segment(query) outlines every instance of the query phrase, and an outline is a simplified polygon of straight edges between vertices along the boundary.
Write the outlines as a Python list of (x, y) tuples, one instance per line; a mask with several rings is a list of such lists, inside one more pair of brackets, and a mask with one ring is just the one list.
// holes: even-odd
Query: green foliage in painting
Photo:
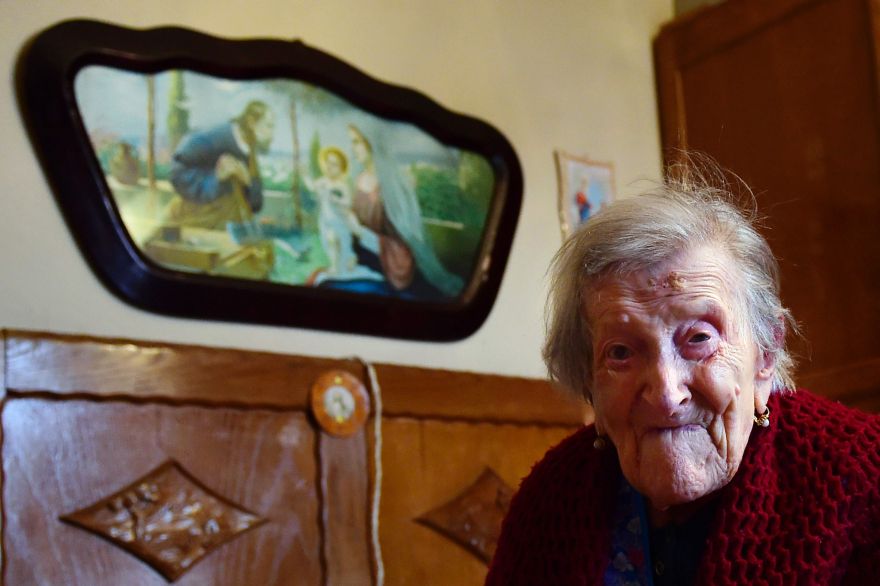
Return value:
[(483, 157), (469, 152), (463, 152), (457, 169), (441, 168), (429, 165), (412, 165), (411, 170), (426, 230), (441, 262), (451, 271), (467, 279), (471, 275), (482, 238), (486, 219), (493, 193), (494, 175), (490, 165)]
[(462, 187), (467, 205), (467, 212), (469, 219), (475, 222), (484, 222), (491, 202), (495, 178), (492, 168), (485, 158), (474, 153), (463, 152), (459, 169), (459, 183)]
[(328, 266), (329, 261), (324, 251), (318, 234), (313, 231), (307, 231), (297, 243), (297, 248), (303, 251), (302, 257), (296, 258), (291, 257), (288, 251), (276, 245), (274, 251), (274, 265), (270, 279), (278, 282), (293, 283), (306, 283), (311, 276), (318, 270)]
[(189, 112), (186, 106), (186, 101), (187, 97), (185, 87), (183, 72), (179, 70), (171, 70), (170, 75), (169, 106), (167, 118), (167, 135), (170, 149), (174, 150), (177, 146), (185, 134), (190, 131), (189, 124)]
[(321, 176), (320, 159), (321, 142), (318, 133), (315, 132), (310, 143), (309, 156), (309, 169), (312, 178), (317, 178)]
[(416, 164), (411, 167), (411, 173), (415, 180), (417, 194), (423, 217), (452, 222), (457, 222), (461, 221), (462, 194), (459, 188), (455, 171), (426, 164)]
[(307, 187), (302, 176), (298, 172), (293, 179), (296, 183), (298, 191), (301, 195), (302, 228), (306, 230), (317, 230), (318, 222), (318, 204), (317, 199), (313, 193)]

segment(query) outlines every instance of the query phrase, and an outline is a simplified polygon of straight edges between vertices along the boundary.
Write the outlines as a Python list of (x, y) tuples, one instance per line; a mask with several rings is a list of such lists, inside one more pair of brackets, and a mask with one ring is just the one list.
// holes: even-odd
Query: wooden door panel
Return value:
[[(764, 233), (781, 262), (782, 298), (802, 326), (806, 340), (790, 339), (800, 363), (795, 381), (818, 392), (864, 408), (877, 410), (880, 382), (875, 369), (866, 371), (861, 365), (875, 363), (880, 357), (880, 314), (875, 307), (880, 288), (880, 240), (875, 235), (880, 222), (880, 118), (877, 107), (878, 3), (867, 0), (733, 0), (672, 22), (663, 29), (655, 44), (660, 112), (667, 159), (676, 159), (678, 147), (705, 152), (739, 175), (755, 190), (760, 209), (767, 217)], [(840, 377), (846, 371), (859, 372), (859, 377)], [(876, 398), (865, 400), (869, 388)]]
[[(769, 216), (767, 236), (777, 255), (783, 259), (783, 297), (804, 326), (806, 338), (814, 343), (798, 348), (805, 360), (801, 373), (816, 372), (877, 356), (876, 331), (880, 326), (880, 312), (874, 311), (876, 293), (880, 285), (880, 240), (871, 237), (880, 222), (877, 188), (880, 183), (880, 155), (873, 98), (874, 79), (869, 31), (860, 3), (835, 1), (814, 4), (768, 28), (754, 32), (746, 41), (707, 56), (682, 70), (682, 84), (688, 112), (688, 143), (691, 148), (708, 152), (739, 173), (756, 189), (761, 206)], [(866, 126), (873, 132), (857, 131)]]
[(212, 492), (266, 519), (265, 523), (241, 533), (210, 552), (175, 582), (182, 585), (302, 584), (321, 584), (322, 569), (315, 553), (320, 550), (315, 434), (303, 413), (292, 411), (248, 410), (103, 401), (10, 398), (3, 407), (3, 424), (5, 579), (5, 584), (165, 585), (166, 580), (146, 564), (110, 542), (80, 528), (61, 522), (59, 517), (92, 504), (116, 492), (168, 460), (174, 460)]
[[(384, 477), (380, 531), (388, 586), (417, 584), (442, 586), (454, 584), (458, 586), (483, 584), (487, 568), (486, 563), (449, 537), (417, 521), (420, 517), (458, 497), (476, 482), (487, 467), (494, 471), (511, 490), (517, 489), (521, 480), (550, 447), (572, 432), (574, 427), (446, 421), (408, 418), (386, 418), (383, 424), (383, 453)], [(480, 540), (479, 529), (475, 528), (470, 538)]]

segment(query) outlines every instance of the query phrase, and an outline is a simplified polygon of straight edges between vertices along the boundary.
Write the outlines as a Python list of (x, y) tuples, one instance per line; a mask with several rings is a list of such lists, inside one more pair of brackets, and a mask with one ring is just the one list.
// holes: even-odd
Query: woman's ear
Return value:
[(756, 377), (762, 380), (766, 379), (770, 381), (775, 373), (776, 360), (775, 359), (775, 354), (767, 350), (763, 350), (759, 349), (759, 355), (757, 361)]
[(592, 395), (590, 385), (584, 384), (582, 388), (582, 395), (592, 412), (592, 423), (594, 426), (598, 435), (604, 435), (604, 431), (597, 415), (595, 405), (592, 399)]
[(773, 381), (775, 373), (775, 355), (769, 351), (759, 349), (759, 355), (757, 360), (755, 380), (755, 409), (757, 413), (763, 413), (767, 405), (772, 389)]

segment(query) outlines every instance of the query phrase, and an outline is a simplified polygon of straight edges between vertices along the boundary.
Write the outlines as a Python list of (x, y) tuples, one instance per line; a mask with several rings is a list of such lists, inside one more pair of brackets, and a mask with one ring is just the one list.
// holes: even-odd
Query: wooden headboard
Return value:
[[(367, 366), (358, 361), (7, 330), (2, 354), (3, 584), (275, 584), (370, 584), (382, 563), (387, 584), (481, 584), (508, 498), (542, 452), (589, 419), (588, 409), (558, 394), (546, 381), (380, 364), (373, 365), (380, 393), (371, 384)], [(373, 405), (381, 398), (383, 413), (378, 430), (373, 416), (351, 437), (336, 437), (322, 430), (311, 411), (310, 388), (324, 374), (337, 371), (348, 371), (368, 388)], [(378, 525), (370, 520), (375, 496), (380, 499)], [(383, 470), (381, 486), (376, 485), (377, 463)], [(377, 460), (376, 439), (383, 445)]]

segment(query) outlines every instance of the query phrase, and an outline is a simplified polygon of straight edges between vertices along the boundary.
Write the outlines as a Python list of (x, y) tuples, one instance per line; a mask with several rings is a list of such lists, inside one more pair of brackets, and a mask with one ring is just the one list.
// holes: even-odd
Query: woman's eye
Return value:
[(606, 357), (612, 360), (619, 361), (626, 360), (632, 356), (632, 351), (627, 346), (616, 344), (611, 346), (607, 349), (606, 353)]
[(711, 337), (709, 334), (702, 332), (695, 334), (688, 339), (689, 343), (697, 344), (709, 341)]

